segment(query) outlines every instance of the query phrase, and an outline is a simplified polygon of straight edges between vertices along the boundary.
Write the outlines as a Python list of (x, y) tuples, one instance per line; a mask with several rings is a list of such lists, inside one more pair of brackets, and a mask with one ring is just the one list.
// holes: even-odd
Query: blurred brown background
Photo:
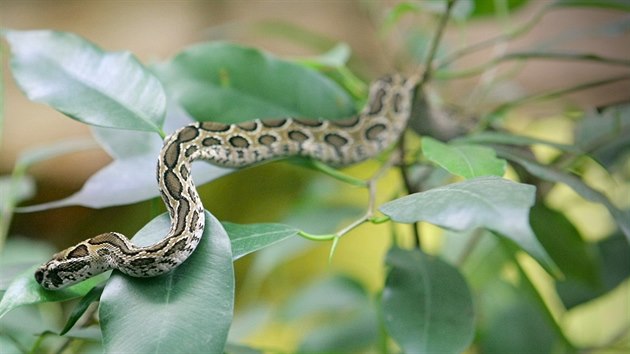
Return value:
[[(209, 39), (232, 40), (262, 48), (278, 55), (286, 57), (319, 54), (314, 49), (282, 36), (259, 31), (261, 23), (291, 24), (340, 42), (347, 42), (353, 50), (353, 57), (361, 59), (360, 74), (368, 78), (395, 68), (388, 46), (400, 45), (399, 29), (395, 29), (387, 36), (379, 35), (378, 29), (386, 11), (396, 2), (384, 1), (127, 1), (120, 0), (98, 1), (44, 1), (0, 0), (0, 27), (14, 29), (55, 29), (77, 33), (109, 51), (129, 50), (145, 62), (167, 59), (186, 46)], [(8, 69), (8, 49), (3, 46), (4, 123), (0, 148), (0, 173), (9, 174), (19, 153), (26, 149), (70, 138), (90, 136), (87, 126), (67, 118), (46, 106), (28, 101), (17, 88)], [(90, 175), (109, 162), (109, 158), (103, 151), (92, 150), (72, 154), (36, 165), (31, 171), (38, 183), (38, 196), (29, 204), (57, 199), (75, 192)], [(583, 63), (530, 61), (518, 77), (521, 88), (530, 93), (573, 85), (578, 83), (619, 74), (628, 70), (617, 67)], [(603, 9), (575, 9), (554, 10), (548, 13), (530, 33), (503, 49), (526, 49), (563, 34), (574, 33), (621, 19), (622, 13)], [(40, 213), (15, 216), (14, 233), (38, 237), (67, 232), (71, 220), (90, 218), (110, 219), (109, 211), (91, 211), (81, 208), (65, 208)], [(528, 20), (546, 1), (533, 1), (516, 12), (511, 23), (503, 23), (491, 17), (450, 27), (445, 38), (449, 51), (500, 33), (505, 29)], [(569, 51), (587, 51), (610, 57), (630, 59), (630, 37), (628, 33), (620, 37), (602, 39), (585, 36), (555, 43), (554, 49)], [(569, 97), (577, 107), (590, 107), (628, 100), (630, 96), (630, 82), (619, 83), (574, 94)], [(457, 102), (457, 97), (467, 94), (478, 81), (479, 77), (458, 81), (444, 93)], [(456, 64), (461, 68), (485, 62), (500, 48), (493, 48), (468, 57)], [(125, 223), (132, 233), (148, 219), (148, 212), (137, 225)], [(42, 230), (40, 225), (47, 225), (48, 230)], [(52, 221), (69, 220), (60, 224)]]

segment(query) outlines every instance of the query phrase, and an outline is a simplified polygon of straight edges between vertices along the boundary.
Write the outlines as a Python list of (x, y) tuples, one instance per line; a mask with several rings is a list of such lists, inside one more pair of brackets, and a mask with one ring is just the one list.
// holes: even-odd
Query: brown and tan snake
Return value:
[(339, 167), (355, 163), (375, 156), (398, 140), (405, 128), (410, 115), (412, 95), (417, 82), (415, 77), (406, 79), (397, 74), (379, 79), (371, 84), (367, 106), (356, 116), (341, 120), (320, 120), (289, 118), (266, 120), (257, 120), (236, 124), (225, 124), (213, 122), (199, 122), (182, 127), (166, 138), (158, 160), (157, 175), (159, 189), (169, 212), (171, 223), (170, 231), (160, 242), (146, 247), (139, 247), (130, 242), (124, 235), (114, 232), (104, 233), (81, 242), (56, 254), (35, 272), (35, 280), (46, 289), (59, 289), (86, 279), (108, 270), (115, 269), (133, 277), (152, 277), (171, 271), (187, 259), (199, 244), (204, 228), (204, 208), (190, 174), (191, 162), (200, 159), (220, 166), (231, 167), (245, 167), (259, 162), (290, 156), (300, 156), (319, 160), (329, 165)]

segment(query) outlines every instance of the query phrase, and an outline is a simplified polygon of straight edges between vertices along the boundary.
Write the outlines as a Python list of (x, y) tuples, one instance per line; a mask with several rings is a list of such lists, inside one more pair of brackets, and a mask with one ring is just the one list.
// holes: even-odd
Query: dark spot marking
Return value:
[(165, 165), (169, 168), (174, 168), (177, 163), (179, 156), (179, 145), (175, 142), (177, 141), (173, 141), (166, 149), (164, 153), (163, 161)]
[(254, 121), (249, 121), (251, 122), (245, 122), (237, 124), (237, 126), (246, 131), (253, 131), (257, 129), (258, 124)]
[(186, 149), (185, 154), (186, 157), (190, 157), (192, 155), (196, 152), (198, 151), (198, 147), (195, 145), (193, 145)]
[(302, 142), (308, 139), (309, 137), (305, 134), (299, 131), (295, 130), (291, 131), (288, 134), (289, 139), (290, 139), (297, 142)]
[(359, 120), (359, 116), (352, 116), (354, 117), (346, 118), (341, 120), (337, 120), (331, 121), (332, 124), (339, 127), (343, 127), (347, 128), (352, 127), (358, 124)]
[(325, 135), (324, 139), (328, 144), (332, 145), (336, 148), (340, 148), (349, 142), (348, 141), (347, 139), (337, 134), (331, 133)]
[(266, 146), (269, 146), (278, 140), (277, 139), (275, 136), (266, 134), (259, 137), (258, 140), (259, 143)]
[(181, 182), (174, 172), (168, 169), (164, 174), (164, 182), (166, 186), (166, 189), (171, 196), (176, 199), (181, 199), (181, 195), (183, 188)]
[(190, 210), (189, 204), (185, 199), (181, 199), (179, 203), (177, 211), (177, 221), (174, 232), (174, 235), (178, 235), (182, 234), (185, 230), (186, 222), (186, 217)]
[(292, 119), (296, 122), (301, 125), (309, 127), (318, 127), (322, 125), (323, 125), (323, 121), (319, 120), (311, 119)]
[(191, 220), (189, 231), (192, 232), (195, 228), (199, 218), (199, 214), (197, 211), (193, 211), (192, 215)]
[(170, 256), (178, 252), (180, 252), (184, 250), (186, 246), (186, 240), (184, 239), (182, 239), (178, 241), (166, 252), (165, 252), (164, 256)]
[(113, 246), (118, 249), (120, 249), (122, 253), (129, 254), (135, 254), (127, 246), (125, 242), (117, 234), (109, 232), (111, 233), (106, 233), (98, 235), (86, 241), (93, 245), (108, 244)]
[(233, 146), (237, 148), (246, 148), (249, 146), (249, 142), (244, 137), (240, 136), (234, 136), (229, 139), (229, 143)]
[(80, 270), (87, 266), (89, 266), (89, 262), (85, 261), (71, 261), (64, 266), (64, 270), (70, 272), (75, 272)]
[(391, 75), (387, 75), (382, 77), (377, 81), (381, 82), (388, 83), (393, 83), (393, 76)]
[(180, 168), (180, 173), (182, 177), (182, 178), (187, 179), (189, 176), (189, 171), (185, 164), (182, 164)]
[(57, 287), (63, 283), (63, 281), (59, 275), (57, 271), (53, 270), (49, 270), (47, 275), (53, 285), (53, 286)]
[(272, 128), (276, 127), (280, 127), (284, 125), (287, 121), (287, 119), (267, 119), (269, 120), (264, 120), (260, 122), (266, 127), (270, 127)]
[(383, 124), (376, 124), (368, 128), (365, 132), (365, 138), (369, 140), (378, 140), (380, 135), (385, 131), (387, 130), (387, 127)]
[(221, 140), (218, 139), (213, 137), (210, 137), (203, 139), (202, 144), (205, 146), (210, 146), (219, 145), (221, 144)]
[(69, 253), (68, 251), (67, 258), (70, 259), (75, 258), (79, 258), (87, 256), (89, 253), (87, 246), (81, 244), (72, 249)]
[(109, 249), (105, 248), (100, 248), (97, 250), (97, 254), (100, 256), (109, 256), (110, 254), (111, 253)]
[(208, 121), (210, 122), (203, 122), (199, 125), (201, 129), (214, 132), (222, 132), (226, 131), (230, 129), (230, 125), (229, 125), (222, 123), (216, 122), (212, 122)]
[(181, 143), (185, 142), (190, 141), (196, 138), (199, 134), (198, 130), (195, 127), (191, 126), (182, 127), (178, 134), (177, 140)]
[(379, 88), (372, 98), (370, 96), (369, 103), (369, 109), (368, 113), (371, 114), (375, 114), (381, 111), (383, 107), (383, 100), (386, 94), (386, 90), (382, 88)]
[(140, 267), (152, 264), (155, 262), (155, 258), (149, 257), (145, 257), (147, 258), (139, 258), (135, 259), (130, 262), (130, 265), (136, 267)]

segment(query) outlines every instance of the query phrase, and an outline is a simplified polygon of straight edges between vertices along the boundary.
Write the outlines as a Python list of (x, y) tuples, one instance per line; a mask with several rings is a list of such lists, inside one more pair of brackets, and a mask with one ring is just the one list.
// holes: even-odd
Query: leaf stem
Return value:
[[(366, 181), (352, 177), (340, 173), (338, 174), (350, 178), (355, 181), (357, 186), (367, 187), (368, 191), (368, 205), (364, 214), (334, 234), (322, 234), (318, 235), (308, 233), (302, 230), (298, 231), (298, 235), (313, 241), (333, 241), (330, 257), (331, 259), (337, 245), (338, 239), (351, 231), (366, 222), (371, 222), (375, 224), (383, 223), (391, 219), (386, 216), (374, 217), (375, 210), (376, 190), (376, 182), (399, 160), (399, 156), (395, 151), (389, 155), (386, 162)], [(331, 171), (337, 171), (321, 163), (318, 163)]]

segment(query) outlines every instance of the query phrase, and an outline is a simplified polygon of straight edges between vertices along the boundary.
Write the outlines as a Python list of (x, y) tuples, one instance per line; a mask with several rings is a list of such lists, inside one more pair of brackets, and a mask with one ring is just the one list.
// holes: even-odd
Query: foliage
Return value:
[[(314, 169), (310, 182), (315, 188), (332, 176), (347, 186), (364, 188), (369, 194), (365, 213), (336, 233), (329, 229), (357, 213), (355, 206), (322, 203), (319, 190), (306, 195), (285, 223), (237, 224), (218, 220), (207, 211), (203, 243), (184, 264), (166, 275), (147, 279), (131, 278), (116, 272), (91, 279), (61, 291), (45, 291), (33, 279), (34, 266), (50, 255), (50, 250), (10, 237), (4, 245), (13, 213), (37, 211), (73, 205), (101, 208), (130, 204), (157, 197), (154, 166), (165, 134), (189, 122), (211, 120), (234, 123), (262, 117), (296, 116), (338, 119), (355, 113), (365, 100), (365, 85), (347, 65), (351, 50), (344, 43), (319, 56), (288, 61), (263, 51), (227, 42), (207, 42), (187, 48), (172, 58), (147, 67), (129, 53), (110, 53), (74, 34), (55, 31), (3, 31), (11, 49), (11, 73), (28, 98), (47, 105), (92, 128), (95, 141), (114, 160), (91, 177), (80, 191), (62, 200), (16, 208), (35, 193), (33, 183), (27, 173), (30, 166), (58, 155), (93, 147), (90, 142), (67, 142), (26, 152), (19, 158), (12, 175), (0, 178), (1, 203), (0, 346), (8, 352), (62, 351), (72, 342), (77, 351), (100, 348), (107, 352), (263, 352), (242, 339), (247, 326), (261, 326), (271, 312), (283, 324), (306, 323), (308, 328), (293, 349), (303, 352), (365, 351), (421, 353), (458, 353), (472, 347), (481, 352), (576, 352), (588, 349), (571, 335), (562, 317), (580, 305), (596, 302), (627, 285), (630, 274), (630, 211), (585, 178), (589, 167), (596, 166), (609, 178), (623, 178), (629, 162), (630, 105), (613, 106), (597, 111), (581, 112), (575, 121), (574, 144), (518, 135), (509, 129), (509, 120), (519, 107), (542, 100), (561, 99), (565, 94), (630, 78), (622, 75), (500, 102), (490, 102), (482, 111), (452, 110), (428, 94), (465, 77), (478, 75), (513, 60), (571, 60), (630, 67), (630, 61), (587, 53), (542, 52), (538, 49), (495, 57), (480, 67), (458, 71), (453, 64), (463, 56), (494, 44), (508, 42), (528, 32), (545, 13), (566, 7), (604, 7), (619, 11), (629, 11), (621, 1), (556, 1), (546, 6), (532, 20), (513, 31), (446, 54), (437, 51), (446, 22), (451, 16), (461, 21), (519, 7), (526, 1), (508, 1), (502, 10), (471, 1), (446, 1), (440, 6), (404, 1), (393, 7), (383, 21), (383, 33), (399, 25), (412, 37), (415, 29), (403, 26), (403, 18), (425, 15), (437, 21), (420, 61), (432, 70), (425, 72), (414, 102), (411, 128), (398, 145), (368, 165), (372, 175), (365, 179), (310, 161), (279, 162)], [(334, 262), (337, 249), (357, 226), (387, 223), (390, 246), (382, 262), (385, 274), (377, 291), (349, 275), (333, 275), (304, 287), (274, 308), (251, 297), (278, 265), (288, 263), (320, 242), (330, 242), (330, 259)], [(608, 211), (616, 230), (600, 240), (587, 240), (568, 212), (553, 207), (553, 192), (563, 186)], [(165, 213), (148, 222), (132, 239), (139, 245), (151, 245), (168, 232), (169, 218)], [(243, 288), (246, 306), (234, 316), (236, 283), (234, 261), (249, 254), (254, 255)], [(59, 326), (41, 322), (42, 312), (55, 301), (75, 305)], [(242, 172), (198, 163), (192, 171), (198, 186), (224, 175)], [(435, 225), (445, 230), (441, 249), (432, 243), (420, 223)], [(611, 332), (601, 350), (612, 350), (622, 340), (630, 320), (626, 316), (619, 335)], [(543, 160), (538, 152), (543, 147), (553, 152), (552, 158)], [(380, 191), (384, 179), (390, 184), (389, 195)], [(389, 170), (399, 170), (401, 179), (392, 179)], [(298, 36), (317, 37), (301, 30)], [(329, 196), (339, 192), (324, 187)], [(413, 54), (417, 48), (400, 48)], [(446, 130), (439, 120), (449, 120)], [(462, 111), (476, 117), (465, 119)]]

